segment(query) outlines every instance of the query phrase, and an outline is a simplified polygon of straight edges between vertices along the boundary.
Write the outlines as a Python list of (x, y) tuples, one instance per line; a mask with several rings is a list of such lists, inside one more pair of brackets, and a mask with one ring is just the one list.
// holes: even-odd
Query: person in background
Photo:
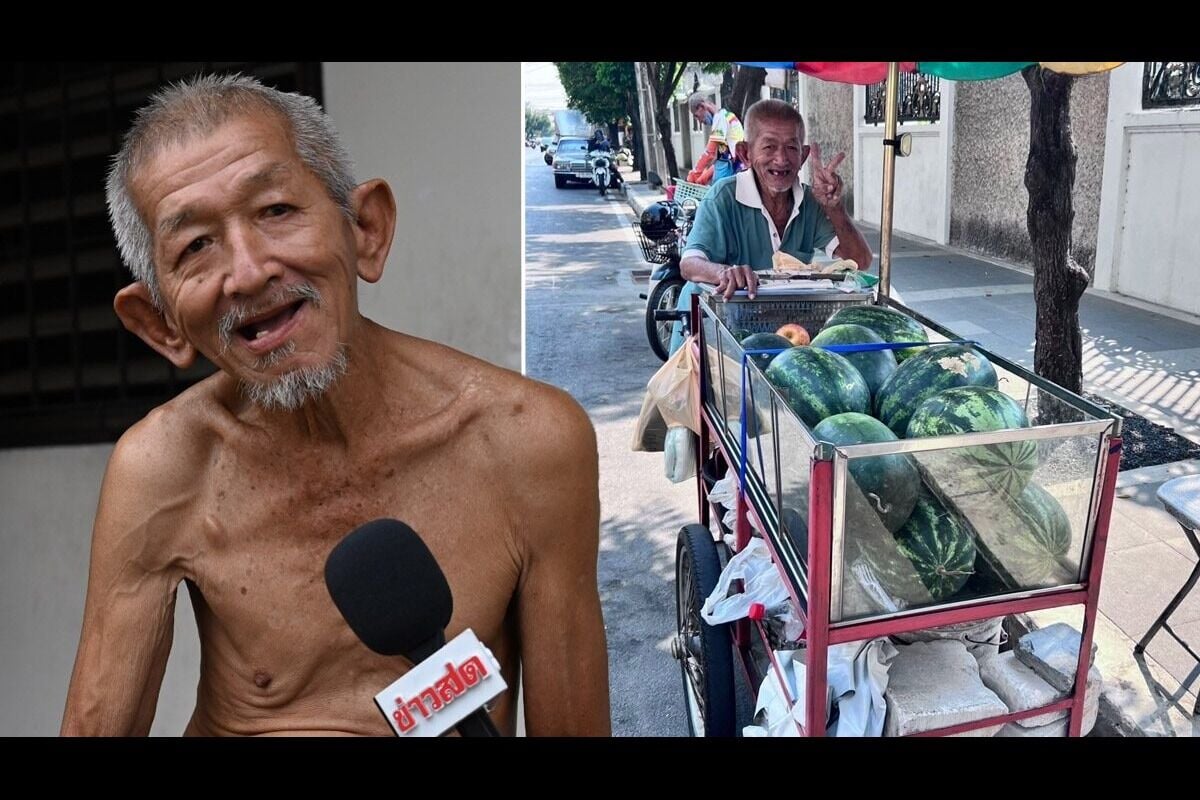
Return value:
[(736, 115), (724, 108), (719, 108), (700, 91), (689, 96), (688, 104), (690, 113), (700, 123), (711, 127), (708, 145), (695, 166), (688, 174), (687, 182), (709, 185), (737, 173), (743, 166), (737, 155), (737, 144), (745, 140), (743, 127)]

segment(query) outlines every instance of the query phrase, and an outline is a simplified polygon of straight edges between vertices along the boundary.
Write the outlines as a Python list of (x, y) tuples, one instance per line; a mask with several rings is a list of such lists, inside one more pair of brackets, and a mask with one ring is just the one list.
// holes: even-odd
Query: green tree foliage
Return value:
[(551, 134), (553, 130), (553, 124), (548, 114), (534, 109), (527, 105), (525, 109), (525, 136), (534, 138)]
[(558, 70), (560, 82), (567, 95), (569, 107), (580, 110), (589, 119), (596, 123), (603, 124), (634, 118), (636, 114), (636, 83), (633, 62), (554, 62)]
[[(637, 96), (636, 76), (633, 62), (553, 62), (558, 70), (560, 82), (568, 98), (568, 107), (580, 110), (590, 121), (608, 126), (610, 139), (616, 141), (615, 125), (627, 120), (632, 122), (635, 128), (640, 128), (640, 114)], [(634, 152), (635, 169), (644, 170), (643, 153), (639, 142), (634, 141)]]

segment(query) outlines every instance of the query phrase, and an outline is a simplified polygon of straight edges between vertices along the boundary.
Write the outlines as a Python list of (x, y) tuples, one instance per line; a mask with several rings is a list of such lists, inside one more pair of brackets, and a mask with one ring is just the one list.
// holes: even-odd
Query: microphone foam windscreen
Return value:
[(372, 650), (383, 655), (407, 655), (442, 632), (449, 622), (453, 608), (452, 595), (445, 575), (427, 546), (409, 526), (394, 519), (378, 519), (356, 528), (334, 547), (326, 562), (325, 581), (333, 601), (355, 634)]

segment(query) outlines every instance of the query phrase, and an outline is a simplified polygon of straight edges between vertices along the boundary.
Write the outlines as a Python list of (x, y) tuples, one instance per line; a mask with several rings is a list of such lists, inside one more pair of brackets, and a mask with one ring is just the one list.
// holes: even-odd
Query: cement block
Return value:
[[(1065, 738), (1068, 734), (1068, 722), (1065, 717), (1057, 721), (1034, 727), (1025, 727), (1019, 723), (1008, 723), (996, 734), (996, 738)], [(1099, 700), (1089, 703), (1085, 701), (1084, 718), (1080, 736), (1087, 736), (1093, 728), (1098, 716)]]
[[(998, 695), (1012, 712), (1023, 711), (1064, 699), (1068, 693), (1056, 690), (1017, 658), (1013, 651), (987, 656), (980, 660), (980, 675), (984, 684)], [(1084, 733), (1090, 730), (1095, 721), (1103, 679), (1098, 670), (1093, 666), (1089, 672), (1084, 705)], [(1045, 727), (1066, 719), (1068, 711), (1062, 710), (1020, 720), (1009, 724), (1031, 729)], [(1039, 733), (1035, 735), (1052, 735), (1048, 733)]]
[(1004, 617), (996, 617), (988, 619), (896, 634), (894, 638), (903, 643), (925, 642), (946, 639), (959, 640), (965, 645), (968, 651), (978, 660), (997, 653), (1001, 642)]
[[(1136, 657), (1132, 654), (1134, 642), (1101, 612), (1096, 618), (1097, 624), (1095, 637), (1098, 647), (1095, 663), (1104, 676), (1098, 726), (1116, 736), (1179, 737), (1200, 736), (1200, 723), (1195, 724), (1187, 712), (1195, 701), (1195, 694), (1180, 686), (1180, 682), (1147, 654)], [(1080, 607), (1063, 607), (1010, 616), (1009, 621), (1015, 623), (1009, 634), (1018, 639), (1028, 631), (1062, 622), (1078, 627), (1083, 616)]]
[[(1066, 692), (1072, 688), (1078, 663), (1081, 635), (1073, 626), (1063, 623), (1058, 623), (1030, 632), (1020, 638), (1014, 651), (1018, 659), (1059, 691)], [(1093, 640), (1089, 666), (1094, 663), (1097, 647)]]
[[(928, 642), (921, 642), (899, 647), (899, 654), (890, 666), (888, 688), (885, 695), (888, 706), (884, 729), (884, 736), (902, 736), (1007, 713), (1007, 707), (997, 695), (985, 686), (980, 678), (978, 664), (960, 640), (939, 640)], [(1002, 726), (996, 725), (956, 735), (975, 737), (993, 736)]]

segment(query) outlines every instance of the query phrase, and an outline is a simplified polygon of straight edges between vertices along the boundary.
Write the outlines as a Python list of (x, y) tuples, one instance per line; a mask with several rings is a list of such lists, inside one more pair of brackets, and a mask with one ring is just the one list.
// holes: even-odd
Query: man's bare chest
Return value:
[(481, 635), (499, 632), (521, 570), (502, 497), (473, 471), (440, 458), (375, 457), (354, 462), (346, 459), (302, 460), (280, 453), (277, 458), (244, 457), (215, 463), (186, 537), (192, 546), (191, 573), (213, 623), (228, 635), (250, 643), (270, 641), (273, 649), (285, 652), (294, 644), (307, 652), (346, 629), (324, 586), (323, 570), (327, 555), (347, 533), (372, 520), (385, 517), (402, 520), (421, 536), (445, 573), (456, 602), (450, 629), (473, 627)]

